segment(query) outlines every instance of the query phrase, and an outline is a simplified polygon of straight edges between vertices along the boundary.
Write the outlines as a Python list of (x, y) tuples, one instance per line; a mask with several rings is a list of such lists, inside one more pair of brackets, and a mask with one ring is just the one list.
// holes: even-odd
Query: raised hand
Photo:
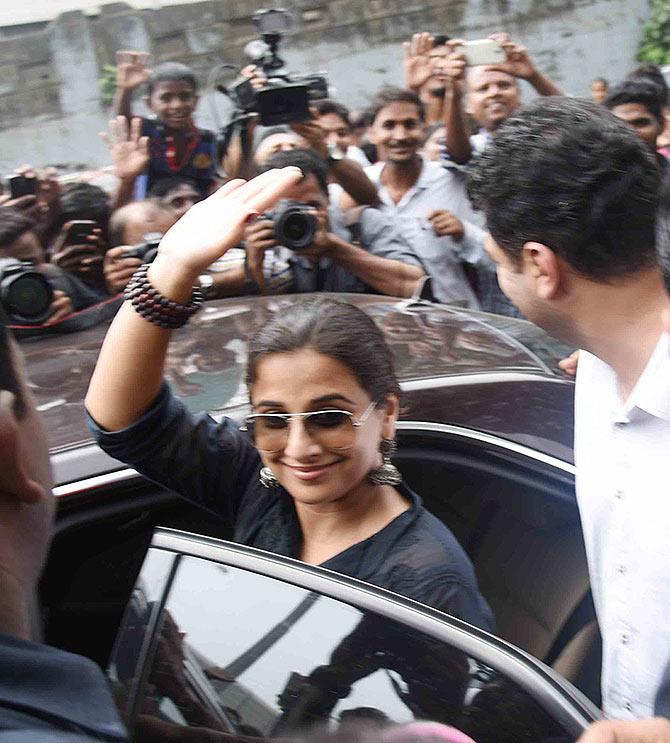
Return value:
[(147, 65), (149, 54), (145, 52), (130, 51), (122, 50), (116, 52), (117, 74), (116, 79), (117, 87), (126, 90), (133, 90), (145, 83), (149, 79), (150, 71)]
[(464, 234), (464, 226), (460, 220), (447, 210), (437, 210), (428, 215), (428, 219), (432, 224), (433, 230), (437, 236), (450, 236), (458, 240), (462, 238)]
[(293, 186), (302, 179), (302, 172), (295, 166), (268, 171), (248, 182), (238, 179), (229, 182), (208, 198), (196, 204), (174, 225), (169, 229), (160, 242), (158, 254), (150, 272), (174, 272), (176, 268), (194, 279), (229, 249), (239, 244), (243, 237), (246, 225), (259, 214), (267, 210)]
[(507, 73), (515, 77), (527, 80), (535, 75), (537, 71), (525, 47), (512, 41), (510, 37), (507, 33), (497, 33), (489, 37), (500, 44), (506, 55), (506, 62), (491, 66), (491, 68)]
[(104, 132), (100, 133), (101, 137), (107, 144), (117, 176), (122, 180), (133, 180), (145, 170), (149, 162), (150, 157), (149, 148), (149, 137), (141, 135), (142, 121), (138, 116), (133, 118), (129, 128), (126, 116), (118, 116), (109, 122), (109, 134)]
[(413, 34), (411, 41), (403, 43), (404, 61), (405, 86), (411, 90), (418, 91), (426, 82), (431, 77), (432, 71), (432, 62), (429, 55), (434, 45), (434, 40), (430, 33), (425, 32)]
[[(306, 141), (309, 147), (325, 159), (328, 154), (325, 131), (313, 117), (311, 120), (291, 123), (291, 129)], [(314, 118), (314, 113), (311, 114)]]

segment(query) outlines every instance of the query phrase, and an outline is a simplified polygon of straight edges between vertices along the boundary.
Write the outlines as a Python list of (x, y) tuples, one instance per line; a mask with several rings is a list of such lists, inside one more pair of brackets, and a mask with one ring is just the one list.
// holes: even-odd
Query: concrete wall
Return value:
[[(123, 3), (104, 4), (98, 16), (89, 17), (78, 11), (64, 13), (52, 22), (0, 29), (0, 173), (23, 162), (101, 165), (109, 161), (97, 133), (105, 128), (108, 115), (100, 102), (98, 81), (104, 64), (114, 64), (114, 50), (125, 48), (148, 49), (156, 62), (177, 59), (194, 67), (203, 84), (211, 67), (220, 62), (242, 63), (242, 48), (255, 34), (250, 18), (255, 9), (273, 4), (262, 0), (220, 0), (165, 7), (155, 10), (135, 10)], [(365, 105), (377, 88), (386, 83), (401, 83), (402, 76), (400, 42), (418, 29), (474, 39), (504, 28), (530, 49), (542, 69), (554, 77), (570, 94), (585, 94), (592, 77), (602, 75), (617, 81), (631, 68), (648, 10), (648, 0), (415, 0), (283, 0), (297, 21), (295, 30), (286, 40), (282, 53), (292, 71), (326, 71), (336, 96), (352, 107)], [(216, 128), (216, 110), (223, 114), (221, 95), (202, 97), (197, 116), (201, 125)]]

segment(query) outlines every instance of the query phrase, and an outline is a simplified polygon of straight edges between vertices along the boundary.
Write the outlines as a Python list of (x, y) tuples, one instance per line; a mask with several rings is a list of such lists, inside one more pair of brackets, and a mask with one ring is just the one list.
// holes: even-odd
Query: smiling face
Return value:
[[(301, 419), (291, 419), (285, 449), (272, 453), (261, 453), (264, 463), (270, 467), (281, 484), (299, 504), (328, 507), (344, 499), (355, 498), (362, 488), (375, 487), (367, 482), (367, 474), (380, 464), (379, 446), (382, 439), (394, 436), (398, 405), (397, 398), (390, 395), (388, 405), (374, 408), (362, 425), (355, 429), (354, 445), (344, 451), (326, 449), (312, 438)], [(342, 362), (310, 349), (302, 349), (294, 352), (270, 354), (258, 361), (255, 380), (250, 391), (255, 413), (291, 413), (335, 409), (351, 412), (356, 420), (362, 417), (372, 401), (351, 370)]]
[(507, 73), (498, 71), (485, 66), (476, 66), (469, 69), (467, 77), (468, 95), (468, 112), (474, 117), (478, 124), (488, 131), (493, 131), (508, 118), (521, 104), (520, 92), (515, 78)]
[(147, 101), (148, 107), (168, 128), (176, 130), (188, 129), (191, 125), (191, 118), (197, 104), (198, 98), (196, 91), (188, 81), (163, 81), (156, 83)]
[(387, 162), (400, 163), (410, 162), (416, 158), (417, 153), (423, 142), (425, 127), (418, 108), (415, 104), (403, 101), (395, 101), (382, 108), (377, 114), (370, 131), (370, 139), (379, 149), (380, 158)]

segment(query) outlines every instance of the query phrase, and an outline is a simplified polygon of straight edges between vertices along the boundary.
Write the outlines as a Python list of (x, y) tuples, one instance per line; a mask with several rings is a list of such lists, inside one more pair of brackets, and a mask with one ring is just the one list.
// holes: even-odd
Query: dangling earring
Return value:
[(259, 475), (259, 479), (262, 485), (270, 490), (279, 486), (279, 482), (275, 475), (269, 467), (265, 466), (261, 468)]
[(394, 485), (398, 484), (402, 481), (402, 477), (399, 471), (392, 462), (391, 458), (397, 449), (396, 441), (390, 438), (386, 438), (381, 440), (379, 450), (382, 455), (382, 464), (368, 474), (368, 480), (375, 485)]

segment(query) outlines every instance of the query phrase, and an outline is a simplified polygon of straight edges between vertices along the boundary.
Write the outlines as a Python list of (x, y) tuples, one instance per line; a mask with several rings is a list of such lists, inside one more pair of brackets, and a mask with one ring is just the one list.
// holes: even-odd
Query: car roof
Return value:
[[(443, 388), (460, 387), (459, 396), (468, 396), (464, 386), (496, 381), (504, 384), (516, 381), (557, 382), (563, 379), (556, 363), (571, 350), (553, 340), (529, 322), (441, 305), (379, 296), (377, 295), (336, 295), (362, 308), (381, 328), (394, 356), (397, 376), (410, 401), (419, 393), (438, 399)], [(214, 414), (242, 415), (248, 404), (244, 378), (246, 337), (268, 320), (272, 313), (309, 300), (312, 294), (271, 297), (249, 297), (211, 302), (184, 328), (176, 332), (169, 349), (166, 375), (175, 391), (193, 412), (206, 410)], [(62, 451), (90, 442), (84, 414), (84, 397), (108, 323), (76, 333), (22, 340), (28, 377), (46, 427), (51, 451)], [(440, 422), (468, 424), (466, 411), (440, 412)], [(409, 417), (432, 419), (410, 404)], [(485, 430), (495, 430), (495, 426), (481, 426)]]

